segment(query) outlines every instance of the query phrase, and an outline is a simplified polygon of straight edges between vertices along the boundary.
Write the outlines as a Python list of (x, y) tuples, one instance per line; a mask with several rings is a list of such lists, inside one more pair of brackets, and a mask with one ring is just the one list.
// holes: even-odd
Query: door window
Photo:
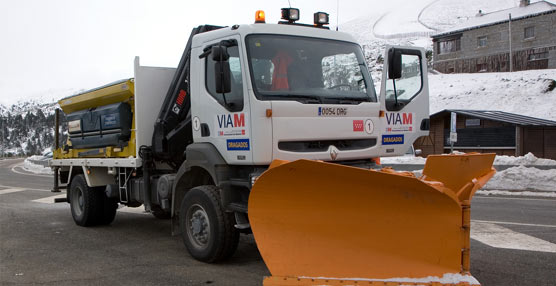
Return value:
[(388, 80), (386, 84), (386, 99), (387, 103), (396, 101), (395, 94), (397, 94), (397, 100), (402, 103), (407, 103), (421, 91), (423, 83), (421, 65), (421, 59), (420, 55), (414, 54), (402, 54), (402, 69), (401, 78), (393, 80)]
[(229, 55), (229, 60), (228, 60), (231, 72), (231, 92), (223, 94), (216, 92), (215, 79), (215, 62), (210, 55), (206, 57), (206, 74), (205, 72), (206, 80), (206, 88), (211, 96), (220, 104), (230, 111), (235, 112), (243, 110), (244, 101), (243, 92), (242, 76), (241, 65), (238, 46), (232, 46), (227, 48), (227, 51)]

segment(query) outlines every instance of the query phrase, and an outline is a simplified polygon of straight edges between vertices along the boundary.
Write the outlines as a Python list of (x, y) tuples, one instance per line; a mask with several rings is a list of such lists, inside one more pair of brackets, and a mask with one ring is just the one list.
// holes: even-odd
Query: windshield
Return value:
[(331, 40), (281, 35), (251, 35), (246, 38), (250, 70), (256, 97), (261, 100), (295, 100), (303, 102), (334, 103), (343, 103), (376, 102), (376, 96), (372, 82), (368, 74), (360, 47), (353, 43)]

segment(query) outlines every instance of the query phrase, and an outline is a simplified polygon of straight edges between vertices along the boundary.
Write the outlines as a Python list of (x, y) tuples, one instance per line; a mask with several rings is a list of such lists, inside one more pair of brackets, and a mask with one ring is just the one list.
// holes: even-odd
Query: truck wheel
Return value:
[(82, 226), (91, 226), (98, 223), (98, 214), (101, 210), (103, 203), (99, 195), (99, 191), (94, 188), (91, 188), (87, 186), (84, 176), (81, 174), (73, 177), (70, 187), (70, 205), (72, 216), (76, 224)]
[(237, 248), (239, 239), (239, 233), (234, 226), (234, 218), (232, 213), (226, 213), (223, 208), (220, 202), (219, 189), (215, 186), (200, 186), (194, 188), (187, 192), (181, 204), (179, 219), (184, 243), (189, 253), (197, 260), (209, 263), (217, 262), (232, 256)]
[(152, 205), (154, 206), (151, 207), (151, 212), (154, 217), (158, 219), (169, 219), (171, 218), (171, 214), (168, 212), (164, 211), (161, 207)]
[(101, 197), (100, 199), (102, 202), (102, 211), (99, 215), (98, 223), (102, 225), (107, 225), (112, 223), (115, 218), (117, 209), (118, 207), (118, 200), (114, 198), (108, 198), (104, 192), (104, 188), (98, 188), (100, 189), (94, 191), (98, 194), (97, 195)]

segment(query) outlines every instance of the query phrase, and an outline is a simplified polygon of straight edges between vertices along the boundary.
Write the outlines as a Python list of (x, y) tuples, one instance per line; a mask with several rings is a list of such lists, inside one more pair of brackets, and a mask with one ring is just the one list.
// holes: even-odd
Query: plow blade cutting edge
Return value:
[(300, 160), (292, 162), (275, 161), (265, 173), (259, 177), (253, 187), (249, 200), (249, 217), (256, 242), (262, 256), (272, 275), (266, 278), (263, 285), (401, 285), (480, 285), (469, 273), (470, 201), (474, 193), (494, 175), (495, 171), (492, 167), (495, 154), (429, 155), (421, 178), (416, 178), (410, 173), (398, 173), (390, 169), (375, 171), (316, 161)]

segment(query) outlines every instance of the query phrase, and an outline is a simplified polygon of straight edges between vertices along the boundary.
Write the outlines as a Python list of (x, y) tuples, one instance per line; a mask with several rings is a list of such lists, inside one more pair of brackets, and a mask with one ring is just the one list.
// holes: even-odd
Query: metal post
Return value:
[(54, 150), (57, 150), (59, 147), (59, 115), (60, 109), (56, 108), (55, 111), (55, 137)]
[(513, 57), (512, 52), (512, 36), (511, 23), (512, 19), (511, 16), (511, 12), (509, 15), (509, 56), (510, 72), (513, 72)]
[[(54, 146), (53, 159), (56, 159), (54, 155), (57, 151), (59, 148), (59, 113), (60, 111), (57, 107), (55, 110), (55, 139)], [(53, 188), (50, 192), (60, 192), (59, 183), (59, 168), (55, 166), (54, 171), (54, 183)]]

